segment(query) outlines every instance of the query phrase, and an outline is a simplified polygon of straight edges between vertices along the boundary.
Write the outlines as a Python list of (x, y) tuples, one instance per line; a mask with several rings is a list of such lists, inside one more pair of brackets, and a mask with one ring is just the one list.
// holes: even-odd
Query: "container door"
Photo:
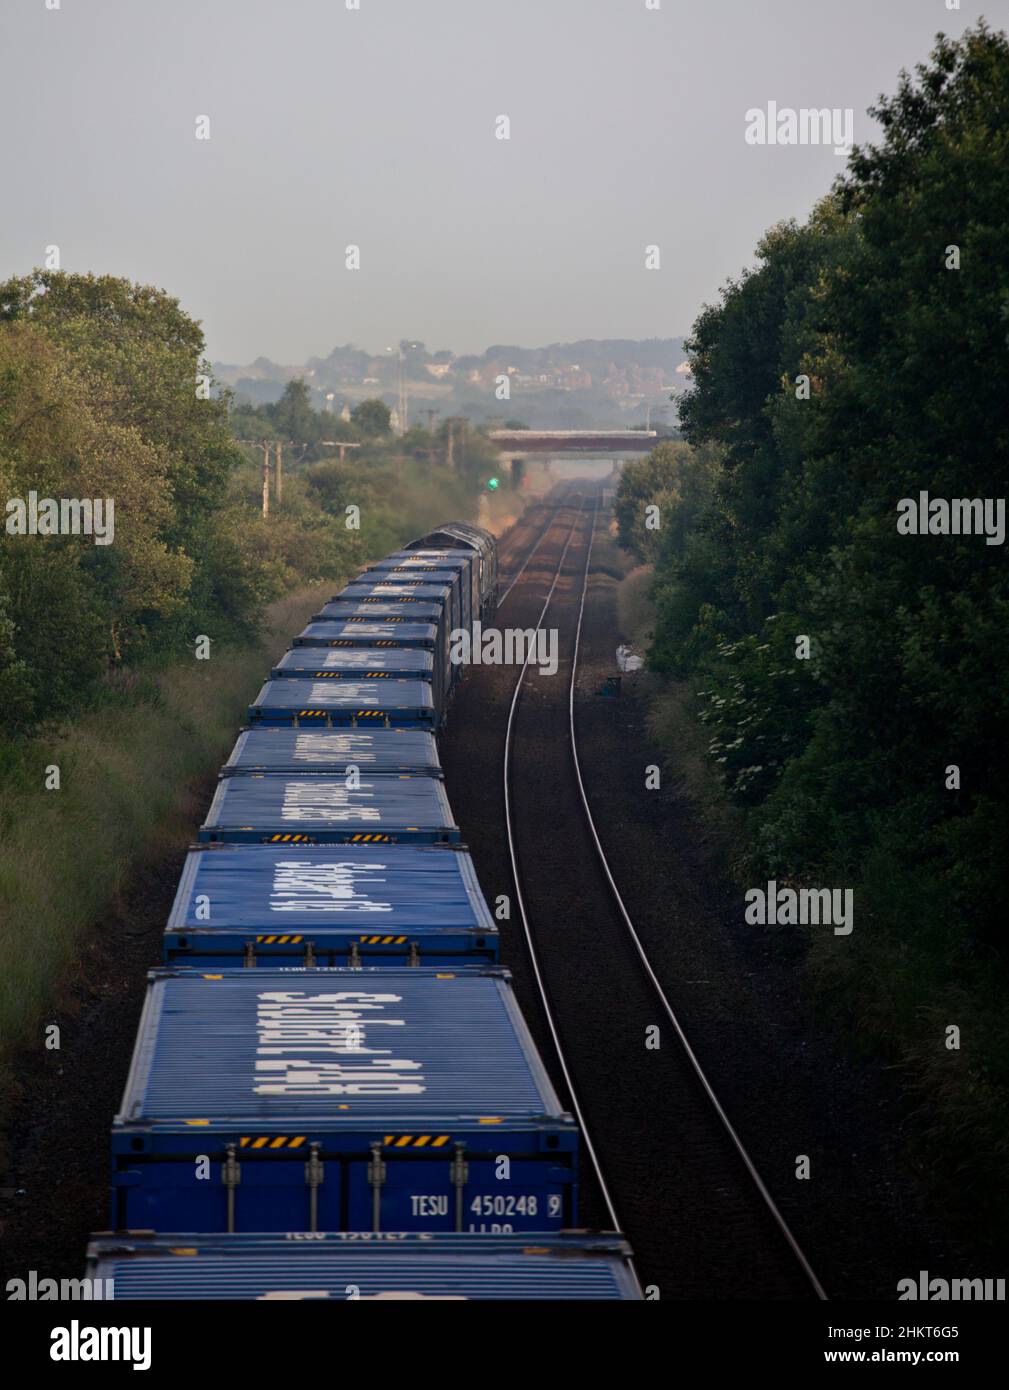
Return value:
[[(350, 1228), (364, 1230), (504, 1233), (557, 1231), (576, 1224), (574, 1172), (559, 1162), (561, 1155), (511, 1159), (508, 1179), (499, 1177), (505, 1155), (470, 1159), (457, 1152), (449, 1136), (434, 1134), (398, 1135), (382, 1152), (381, 1183), (375, 1183), (375, 1162), (357, 1161), (349, 1165), (348, 1186)], [(420, 1146), (425, 1156), (416, 1156)]]

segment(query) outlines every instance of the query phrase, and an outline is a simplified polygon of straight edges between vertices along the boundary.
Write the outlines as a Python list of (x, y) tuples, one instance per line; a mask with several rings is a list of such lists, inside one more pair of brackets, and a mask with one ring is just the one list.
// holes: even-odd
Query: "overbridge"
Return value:
[(519, 430), (499, 429), (487, 432), (489, 440), (511, 459), (548, 454), (578, 455), (584, 457), (622, 457), (632, 454), (647, 453), (652, 449), (658, 436), (655, 430)]

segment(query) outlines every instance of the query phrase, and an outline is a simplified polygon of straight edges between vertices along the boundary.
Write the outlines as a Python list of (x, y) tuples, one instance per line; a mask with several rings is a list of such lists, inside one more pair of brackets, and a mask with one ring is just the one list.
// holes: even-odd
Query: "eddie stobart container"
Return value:
[[(354, 582), (347, 586), (317, 613), (313, 617), (313, 621), (323, 621), (344, 615), (345, 606), (349, 604), (384, 612), (390, 608), (419, 617), (424, 607), (429, 606), (437, 610), (442, 639), (447, 646), (451, 645), (453, 632), (459, 631), (462, 620), (462, 604), (461, 585), (454, 575), (451, 582), (439, 584), (404, 584), (396, 582)], [(459, 677), (459, 670), (454, 667), (448, 672), (446, 688), (450, 688), (453, 681)]]
[(431, 733), (419, 730), (374, 728), (360, 729), (296, 729), (279, 726), (262, 726), (242, 731), (220, 775), (229, 776), (257, 772), (284, 772), (346, 777), (350, 768), (356, 768), (362, 774), (389, 774), (442, 775), (435, 739)]
[(320, 724), (324, 726), (433, 728), (438, 722), (440, 712), (436, 707), (432, 681), (399, 679), (373, 674), (365, 678), (349, 678), (340, 680), (285, 678), (266, 681), (248, 710), (248, 722), (292, 725)]
[(271, 678), (334, 679), (365, 680), (374, 675), (386, 678), (432, 680), (433, 670), (432, 652), (421, 649), (400, 647), (362, 647), (317, 649), (301, 646), (291, 648), (271, 671)]
[(433, 629), (431, 646), (434, 653), (436, 670), (441, 669), (441, 689), (451, 690), (458, 673), (450, 659), (451, 627), (446, 617), (442, 602), (416, 601), (412, 599), (404, 602), (335, 600), (327, 604), (294, 640), (293, 645), (317, 644), (326, 645), (346, 640), (345, 631), (356, 624), (367, 625), (373, 632), (376, 626), (393, 627), (406, 645), (406, 633), (419, 628)]
[(563, 1112), (517, 1006), (507, 972), (495, 969), (467, 972), (367, 968), (350, 970), (152, 971), (125, 1093), (111, 1132), (113, 1228), (202, 1232), (558, 1232), (576, 1225), (578, 1133), (572, 1117)]
[(436, 664), (434, 651), (414, 647), (344, 647), (323, 649), (303, 645), (292, 647), (270, 673), (271, 680), (296, 679), (309, 680), (317, 684), (326, 680), (337, 680), (350, 683), (389, 680), (428, 681), (432, 686), (432, 700), (435, 718), (440, 720), (444, 707), (444, 670), (440, 663)]
[(440, 626), (444, 608), (440, 602), (422, 601), (412, 597), (408, 600), (377, 600), (373, 602), (339, 598), (330, 601), (311, 619), (312, 623), (324, 622), (339, 623), (358, 620), (364, 622), (394, 621), (411, 622), (429, 622)]
[(426, 776), (360, 776), (353, 779), (279, 773), (251, 774), (221, 778), (206, 820), (197, 833), (199, 843), (300, 844), (322, 843), (353, 844), (418, 843), (451, 844), (461, 840), (442, 780)]
[(230, 1235), (129, 1233), (94, 1235), (88, 1247), (86, 1273), (117, 1300), (326, 1299), (335, 1301), (415, 1299), (462, 1300), (638, 1300), (642, 1297), (631, 1266), (631, 1249), (619, 1235), (570, 1232), (559, 1235), (506, 1235), (399, 1233), (396, 1239), (364, 1238), (344, 1232)]
[(358, 647), (418, 647), (434, 650), (438, 641), (438, 627), (434, 621), (405, 621), (398, 612), (389, 617), (376, 620), (352, 616), (346, 621), (325, 620), (309, 623), (303, 631), (292, 639), (292, 647), (297, 648), (305, 646), (317, 648), (344, 649)]
[(207, 967), (271, 967), (293, 965), (413, 965), (445, 967), (497, 962), (498, 934), (479, 886), (472, 860), (464, 850), (432, 846), (399, 844), (372, 846), (297, 845), (207, 845), (189, 851), (164, 936), (164, 962)]
[(452, 567), (445, 569), (436, 569), (423, 574), (394, 570), (369, 569), (355, 577), (343, 592), (343, 597), (359, 595), (364, 587), (381, 586), (375, 591), (381, 594), (393, 593), (398, 589), (406, 593), (430, 597), (445, 589), (450, 590), (449, 609), (449, 621), (453, 627), (470, 625), (472, 620), (468, 575)]
[(383, 573), (389, 577), (398, 574), (415, 577), (444, 573), (451, 570), (459, 574), (463, 597), (463, 625), (469, 628), (475, 618), (482, 616), (478, 557), (473, 550), (447, 550), (422, 552), (398, 551), (370, 566), (370, 573)]

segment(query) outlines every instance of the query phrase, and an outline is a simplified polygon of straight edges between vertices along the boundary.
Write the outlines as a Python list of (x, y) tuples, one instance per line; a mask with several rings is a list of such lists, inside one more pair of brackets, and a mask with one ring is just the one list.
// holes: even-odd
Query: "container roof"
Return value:
[(330, 969), (298, 973), (260, 969), (200, 975), (183, 972), (154, 971), (118, 1124), (131, 1121), (189, 1128), (194, 1120), (209, 1120), (213, 1126), (284, 1125), (294, 1119), (326, 1128), (359, 1130), (363, 1122), (488, 1123), (497, 1131), (506, 1123), (531, 1123), (562, 1112), (520, 1015), (505, 974), (497, 971), (452, 974), (418, 969)]

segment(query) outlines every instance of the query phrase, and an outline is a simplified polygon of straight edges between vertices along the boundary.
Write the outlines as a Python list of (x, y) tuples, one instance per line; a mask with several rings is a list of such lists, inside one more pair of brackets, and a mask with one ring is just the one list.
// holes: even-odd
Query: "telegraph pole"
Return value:
[(278, 506), (282, 500), (283, 483), (282, 462), (282, 452), (283, 446), (282, 442), (278, 440), (275, 445), (276, 453), (275, 482), (275, 493)]
[(269, 462), (269, 456), (270, 446), (269, 441), (262, 441), (263, 455), (262, 490), (262, 516), (265, 521), (269, 515), (269, 483), (270, 479)]

